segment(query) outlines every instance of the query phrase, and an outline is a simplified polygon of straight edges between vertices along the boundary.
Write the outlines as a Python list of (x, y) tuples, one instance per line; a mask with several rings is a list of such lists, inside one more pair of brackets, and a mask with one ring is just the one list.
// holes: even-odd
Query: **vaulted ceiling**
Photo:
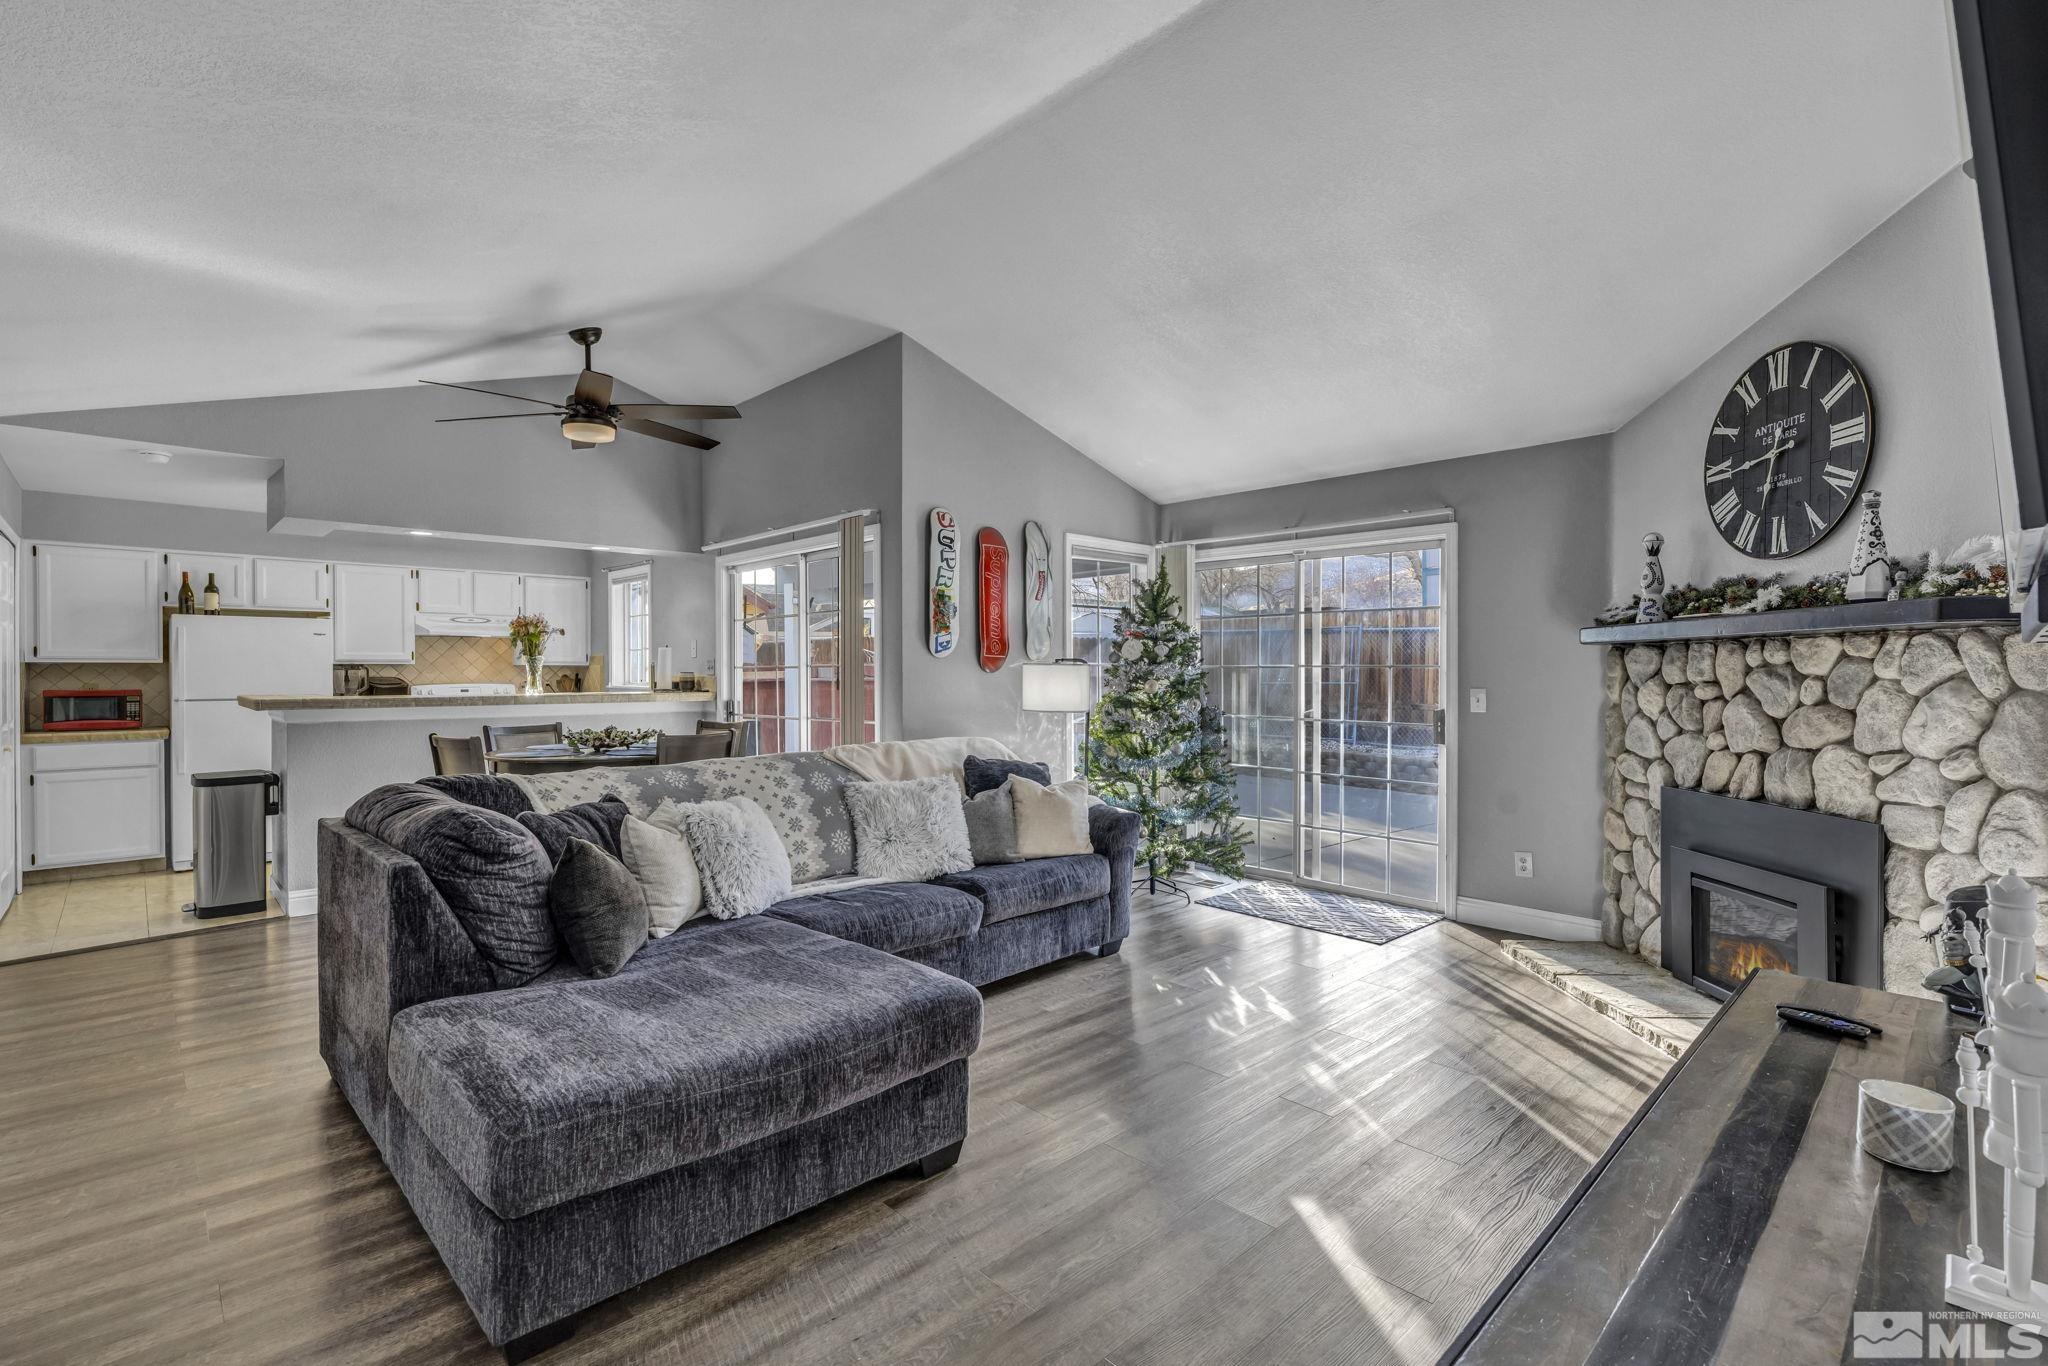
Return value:
[(85, 0), (0, 34), (0, 257), (6, 272), (0, 415), (569, 370), (568, 325), (604, 324), (603, 365), (670, 401), (738, 401), (901, 329), (1155, 498), (1179, 497), (1610, 431), (1960, 159), (1942, 7), (1927, 0), (1736, 0), (1653, 6), (1634, 0), (760, 0), (365, 3), (327, 7)]

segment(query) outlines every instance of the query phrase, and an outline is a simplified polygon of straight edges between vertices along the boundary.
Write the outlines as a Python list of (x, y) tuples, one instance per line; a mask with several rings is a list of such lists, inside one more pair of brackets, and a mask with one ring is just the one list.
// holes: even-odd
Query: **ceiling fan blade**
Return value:
[(721, 443), (695, 433), (639, 418), (630, 416), (623, 416), (617, 420), (620, 428), (658, 439), (686, 445), (702, 450), (712, 449)]
[(665, 421), (690, 420), (737, 420), (741, 415), (737, 408), (724, 405), (628, 404), (619, 406), (620, 414)]
[(527, 418), (539, 416), (555, 418), (559, 415), (554, 412), (536, 412), (534, 413), (515, 413), (439, 419), (434, 420), (438, 423), (475, 421), (482, 420), (497, 420), (505, 418)]
[(613, 376), (585, 368), (579, 376), (574, 392), (574, 399), (601, 409), (609, 406), (614, 384)]
[(553, 402), (532, 398), (527, 396), (440, 381), (420, 380), (420, 383), (457, 389), (537, 404), (553, 409), (560, 410), (562, 405)]

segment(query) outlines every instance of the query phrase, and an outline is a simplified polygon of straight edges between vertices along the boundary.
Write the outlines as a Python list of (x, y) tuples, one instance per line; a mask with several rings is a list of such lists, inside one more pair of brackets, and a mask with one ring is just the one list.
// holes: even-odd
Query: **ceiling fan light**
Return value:
[(570, 416), (560, 421), (561, 432), (566, 439), (594, 444), (604, 444), (614, 441), (617, 433), (615, 425), (608, 420)]

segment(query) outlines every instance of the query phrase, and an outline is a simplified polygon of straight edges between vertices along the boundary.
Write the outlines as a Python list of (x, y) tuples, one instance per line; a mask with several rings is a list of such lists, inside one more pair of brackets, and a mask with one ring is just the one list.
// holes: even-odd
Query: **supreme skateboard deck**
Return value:
[(955, 648), (955, 625), (958, 611), (957, 582), (959, 567), (958, 529), (952, 514), (944, 508), (934, 508), (929, 517), (929, 563), (928, 648), (934, 657), (945, 657)]
[(996, 672), (1004, 666), (1009, 652), (1009, 630), (1007, 618), (1007, 589), (1009, 573), (1009, 549), (1001, 533), (992, 527), (983, 527), (977, 535), (979, 574), (979, 665), (986, 672)]

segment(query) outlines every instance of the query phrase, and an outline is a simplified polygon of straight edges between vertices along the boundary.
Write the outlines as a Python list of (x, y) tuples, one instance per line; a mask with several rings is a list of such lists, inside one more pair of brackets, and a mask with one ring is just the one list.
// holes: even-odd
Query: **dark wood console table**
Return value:
[[(1764, 971), (1737, 992), (1587, 1174), (1551, 1223), (1444, 1354), (1445, 1363), (1660, 1363), (1827, 1363), (1851, 1361), (1853, 1311), (1943, 1313), (1943, 1258), (1967, 1241), (1966, 1171), (1959, 1111), (1955, 1169), (1942, 1175), (1905, 1172), (1864, 1155), (1854, 1141), (1860, 1080), (1892, 1077), (1952, 1095), (1960, 1024), (1940, 1003)], [(1779, 1025), (1774, 1008), (1785, 1001), (1820, 1006), (1882, 1026), (1883, 1036), (1858, 1044)], [(1979, 1160), (1979, 1209), (1986, 1243), (1996, 1244), (2001, 1217), (1997, 1170)], [(1988, 1341), (2002, 1347), (2005, 1329), (1993, 1324)], [(2048, 1272), (2048, 1251), (2034, 1273)]]

